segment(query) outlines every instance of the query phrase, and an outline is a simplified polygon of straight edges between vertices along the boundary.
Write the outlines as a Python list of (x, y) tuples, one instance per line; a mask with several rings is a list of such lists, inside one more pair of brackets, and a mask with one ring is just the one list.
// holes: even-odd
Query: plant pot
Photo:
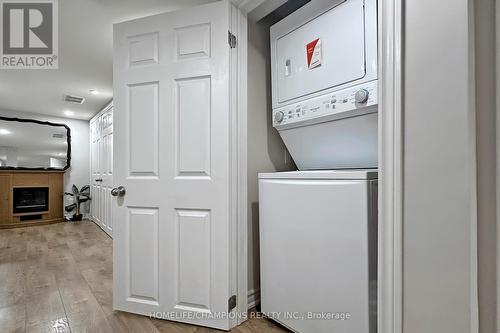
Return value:
[(71, 221), (82, 221), (83, 215), (84, 214), (74, 214), (72, 218), (71, 217)]

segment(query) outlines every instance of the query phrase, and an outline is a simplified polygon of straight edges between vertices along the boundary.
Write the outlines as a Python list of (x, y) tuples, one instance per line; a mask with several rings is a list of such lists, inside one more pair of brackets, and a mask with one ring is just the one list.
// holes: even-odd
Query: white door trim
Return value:
[[(404, 46), (403, 42), (404, 12), (404, 0), (379, 0), (379, 111), (379, 190), (379, 197), (378, 308), (378, 332), (391, 333), (403, 333), (403, 210), (404, 130)], [(470, 197), (471, 213), (471, 240), (470, 258), (471, 262), (470, 279), (470, 332), (478, 332), (478, 295), (477, 264), (477, 228), (476, 191), (473, 190)], [(475, 96), (474, 59), (474, 49), (472, 46), (469, 65), (471, 76), (469, 82), (470, 124), (470, 155), (476, 157), (475, 112), (474, 100)], [(476, 188), (476, 160), (474, 157), (470, 162), (472, 188)], [(469, 20), (470, 33), (469, 37), (473, 46), (474, 25), (472, 13)], [(497, 163), (497, 188), (500, 188), (500, 168)], [(473, 4), (469, 1), (469, 14), (473, 12)], [(500, 113), (497, 108), (497, 125)], [(497, 144), (500, 139), (497, 133)], [(500, 218), (500, 209), (497, 216)], [(500, 287), (498, 296), (500, 300)]]
[(470, 195), (470, 207), (471, 211), (470, 216), (470, 285), (469, 289), (470, 303), (470, 326), (469, 328), (471, 333), (479, 333), (479, 311), (478, 252), (477, 240), (478, 234), (478, 209), (477, 205), (478, 195), (477, 172), (477, 134), (476, 111), (476, 81), (475, 70), (476, 66), (475, 51), (476, 46), (475, 35), (475, 23), (474, 14), (475, 10), (474, 5), (475, 0), (468, 0), (468, 41), (469, 39), (468, 55), (469, 61), (468, 65), (469, 69), (468, 86), (468, 97), (469, 105), (468, 109), (469, 117), (469, 126), (468, 130), (469, 134), (468, 140), (469, 144), (469, 153), (471, 157), (469, 161), (469, 176), (471, 188)]
[(378, 274), (378, 332), (391, 333), (402, 333), (403, 300), (403, 189), (403, 54), (402, 36), (403, 32), (403, 0), (379, 0), (378, 6), (379, 20), (379, 97), (379, 171), (379, 207)]

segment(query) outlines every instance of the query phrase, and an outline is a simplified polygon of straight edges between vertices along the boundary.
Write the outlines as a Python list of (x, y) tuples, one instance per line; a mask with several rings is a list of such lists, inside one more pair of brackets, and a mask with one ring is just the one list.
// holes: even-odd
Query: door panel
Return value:
[(129, 282), (128, 287), (129, 293), (128, 297), (129, 301), (141, 303), (148, 303), (158, 307), (159, 296), (158, 275), (159, 266), (158, 257), (158, 232), (159, 220), (157, 208), (128, 208), (127, 230), (129, 242), (128, 255), (130, 258), (128, 270), (128, 276)]
[(138, 35), (140, 36), (133, 36), (129, 37), (129, 66), (145, 65), (154, 63), (158, 63), (158, 33), (154, 32), (153, 33)]
[(210, 311), (210, 282), (211, 278), (210, 274), (211, 260), (210, 255), (211, 251), (210, 236), (210, 211), (206, 210), (179, 210), (177, 212), (177, 219), (176, 223), (177, 231), (177, 269), (179, 273), (179, 279), (178, 283), (179, 287), (176, 308), (197, 311)]
[(92, 172), (91, 187), (91, 211), (92, 219), (107, 233), (112, 237), (112, 220), (113, 216), (112, 211), (113, 207), (110, 193), (113, 186), (113, 106), (111, 105), (95, 117), (91, 122), (91, 168)]
[(210, 23), (181, 27), (175, 29), (175, 42), (177, 53), (176, 60), (197, 59), (210, 57)]
[(158, 82), (150, 82), (146, 83), (129, 84), (128, 89), (129, 111), (129, 120), (128, 120), (130, 132), (129, 137), (129, 176), (139, 177), (148, 176), (158, 176), (159, 167), (158, 148), (159, 144), (158, 139), (158, 133), (159, 115), (158, 108), (159, 104), (158, 97)]
[(223, 329), (229, 329), (229, 318), (212, 318), (218, 313), (226, 312), (230, 293), (229, 248), (230, 177), (229, 48), (227, 41), (229, 22), (229, 2), (221, 1), (199, 7), (157, 15), (115, 25), (114, 36), (115, 153), (114, 178), (116, 184), (126, 187), (126, 195), (114, 199), (114, 309), (148, 315), (153, 311), (158, 311), (178, 314), (168, 319)]
[[(177, 129), (178, 133), (178, 143), (176, 156), (178, 168), (177, 176), (210, 176), (210, 130), (211, 108), (210, 102), (211, 86), (211, 77), (200, 77), (178, 80), (176, 81), (177, 101), (176, 110), (176, 114), (178, 121)], [(197, 99), (192, 97), (197, 95)]]
[(99, 117), (92, 120), (90, 125), (91, 129), (91, 199), (91, 213), (93, 221), (102, 227), (101, 216), (101, 198), (100, 183), (95, 180), (100, 178), (100, 139), (101, 141), (100, 132), (100, 119)]
[(113, 144), (112, 121), (112, 112), (107, 114), (107, 127), (104, 129), (103, 134), (102, 143), (103, 141), (103, 153), (104, 167), (102, 187), (102, 201), (104, 204), (103, 222), (103, 226), (109, 235), (112, 236), (112, 199), (110, 193), (113, 187), (113, 162)]

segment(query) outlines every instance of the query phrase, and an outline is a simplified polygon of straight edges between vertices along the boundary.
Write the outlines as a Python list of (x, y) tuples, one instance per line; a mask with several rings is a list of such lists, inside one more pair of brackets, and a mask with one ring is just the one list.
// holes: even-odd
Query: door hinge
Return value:
[(236, 295), (232, 295), (228, 300), (228, 312), (230, 312), (235, 308), (236, 308), (237, 303), (237, 299)]
[(231, 49), (232, 48), (236, 48), (237, 43), (237, 39), (236, 36), (229, 31), (228, 32), (228, 43)]

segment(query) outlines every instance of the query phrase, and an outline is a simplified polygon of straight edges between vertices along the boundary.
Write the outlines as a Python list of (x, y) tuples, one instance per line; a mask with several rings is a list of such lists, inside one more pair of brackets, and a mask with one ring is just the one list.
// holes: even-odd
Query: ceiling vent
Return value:
[(65, 95), (64, 97), (64, 101), (66, 102), (78, 104), (83, 104), (85, 100), (85, 98), (76, 96), (69, 95)]

